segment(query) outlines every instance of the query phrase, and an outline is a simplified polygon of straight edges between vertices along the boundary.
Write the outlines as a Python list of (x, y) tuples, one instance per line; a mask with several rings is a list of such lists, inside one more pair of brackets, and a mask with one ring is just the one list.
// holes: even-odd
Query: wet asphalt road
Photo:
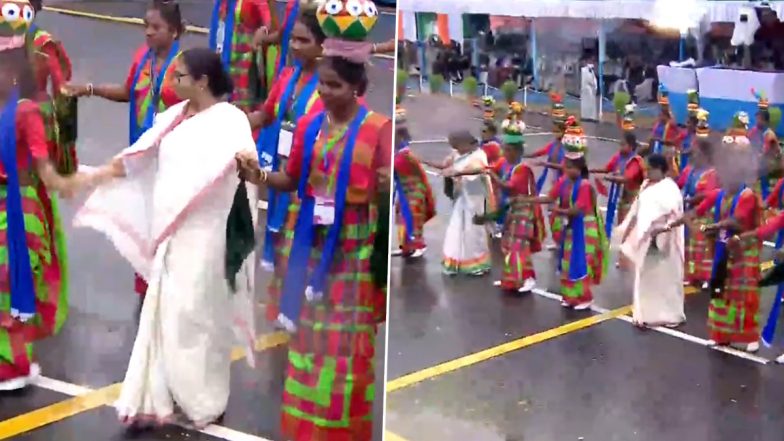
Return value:
[[(83, 412), (73, 411), (84, 402), (37, 414), (25, 422), (9, 422), (9, 419), (70, 398), (66, 393), (80, 393), (79, 386), (96, 390), (122, 381), (135, 336), (139, 301), (133, 290), (133, 273), (105, 238), (94, 231), (70, 227), (77, 201), (65, 202), (63, 218), (67, 231), (70, 258), (71, 314), (61, 334), (36, 346), (36, 352), (46, 378), (66, 382), (64, 386), (48, 382), (46, 387), (32, 387), (25, 391), (0, 397), (0, 440), (14, 426), (28, 426), (30, 419), (37, 421), (72, 411), (77, 415), (11, 438), (30, 441), (111, 440), (125, 439), (125, 435), (111, 408), (103, 407)], [(263, 317), (264, 288), (268, 280), (263, 273), (257, 283), (259, 333), (266, 336), (259, 341), (269, 349), (259, 352), (255, 371), (239, 360), (233, 367), (232, 393), (223, 426), (229, 429), (210, 435), (175, 427), (159, 431), (134, 435), (133, 440), (197, 440), (238, 439), (259, 441), (279, 439), (280, 404), (286, 353), (279, 334), (275, 334)], [(118, 83), (125, 81), (132, 53), (143, 41), (141, 27), (43, 13), (38, 19), (40, 25), (62, 40), (75, 64), (75, 82)], [(89, 165), (102, 164), (127, 145), (127, 105), (93, 99), (80, 102), (80, 133), (79, 148), (80, 162)], [(392, 71), (380, 60), (370, 70), (372, 86), (367, 99), (375, 110), (389, 114), (392, 107)], [(377, 390), (383, 391), (383, 336), (378, 341)], [(375, 414), (376, 428), (374, 440), (381, 441), (382, 400), (378, 397)], [(186, 46), (206, 44), (206, 37), (187, 35), (184, 42)], [(385, 335), (383, 326), (378, 335)]]
[[(489, 441), (532, 441), (577, 440), (594, 441), (728, 440), (780, 440), (784, 429), (784, 406), (779, 398), (784, 390), (784, 367), (711, 350), (701, 344), (707, 337), (707, 293), (688, 294), (686, 304), (687, 323), (670, 336), (653, 330), (639, 331), (624, 320), (612, 319), (578, 329), (562, 328), (566, 324), (596, 319), (598, 311), (564, 311), (552, 297), (559, 292), (552, 253), (544, 251), (535, 256), (538, 288), (551, 294), (504, 295), (491, 285), (500, 276), (501, 256), (496, 250), (493, 274), (482, 278), (446, 277), (440, 271), (441, 250), (451, 206), (443, 193), (442, 178), (430, 175), (439, 215), (426, 226), (427, 253), (423, 261), (392, 260), (389, 323), (388, 384), (394, 390), (387, 395), (387, 429), (410, 441), (461, 439)], [(460, 103), (437, 97), (420, 97), (407, 100), (408, 122), (415, 140), (440, 140), (451, 130), (468, 127), (478, 134), (477, 112)], [(604, 283), (595, 289), (596, 306), (610, 310), (632, 304), (631, 277), (612, 268)], [(605, 163), (618, 144), (589, 138), (589, 161), (594, 167)], [(414, 143), (413, 150), (423, 157), (434, 159), (445, 157), (449, 146), (437, 143)], [(771, 349), (763, 348), (758, 355), (770, 360), (784, 351), (783, 338)], [(526, 149), (532, 151), (549, 141), (549, 136), (528, 136)], [(520, 349), (496, 348), (483, 355), (475, 353), (526, 337)], [(762, 320), (766, 320), (774, 292), (764, 291)], [(442, 374), (424, 369), (456, 359), (460, 360), (441, 367), (452, 371)], [(588, 128), (588, 135), (612, 136), (608, 129)], [(537, 117), (528, 119), (536, 125), (545, 123)], [(399, 379), (414, 382), (400, 386)], [(536, 343), (538, 337), (551, 339)], [(473, 364), (477, 358), (490, 358)]]

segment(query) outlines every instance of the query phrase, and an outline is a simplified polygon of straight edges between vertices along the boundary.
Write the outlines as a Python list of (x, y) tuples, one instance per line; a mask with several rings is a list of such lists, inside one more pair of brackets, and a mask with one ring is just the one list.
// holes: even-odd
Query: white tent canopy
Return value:
[[(704, 18), (713, 22), (720, 21), (733, 22), (742, 6), (759, 5), (760, 1), (722, 0), (398, 0), (398, 9), (408, 12), (427, 12), (443, 14), (483, 14), (527, 17), (531, 18), (554, 17), (600, 19), (633, 19), (654, 20), (662, 14), (662, 8), (669, 10), (672, 15), (678, 15), (686, 3), (702, 11), (703, 17), (694, 17), (698, 20)], [(771, 1), (767, 2), (778, 14), (780, 19), (784, 17), (784, 1)]]

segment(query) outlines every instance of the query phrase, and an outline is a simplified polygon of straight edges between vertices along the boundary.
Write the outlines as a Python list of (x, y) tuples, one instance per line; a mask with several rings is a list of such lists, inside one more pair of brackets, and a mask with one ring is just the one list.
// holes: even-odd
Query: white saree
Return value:
[[(244, 113), (229, 103), (219, 103), (185, 120), (169, 131), (186, 107), (186, 101), (157, 116), (154, 126), (134, 144), (120, 153), (128, 175), (96, 189), (76, 215), (75, 225), (95, 229), (107, 235), (119, 252), (149, 284), (131, 357), (116, 408), (121, 420), (150, 419), (164, 421), (173, 416), (175, 403), (197, 426), (212, 422), (224, 412), (228, 401), (232, 347), (239, 340), (245, 345), (248, 362), (253, 366), (252, 343), (255, 335), (253, 289), (253, 256), (249, 256), (237, 277), (237, 293), (231, 293), (225, 278), (226, 223), (239, 181), (236, 172), (235, 153), (255, 149), (250, 126)], [(256, 223), (256, 200), (248, 200), (251, 208)], [(247, 191), (252, 199), (256, 191)]]
[[(488, 231), (484, 225), (477, 225), (473, 223), (474, 216), (485, 214), (486, 201), (491, 201), (493, 197), (489, 177), (483, 174), (454, 177), (454, 192), (455, 200), (449, 223), (447, 227), (443, 250), (443, 260), (442, 264), (444, 272), (448, 274), (466, 274), (477, 275), (482, 274), (489, 270), (491, 263), (491, 257), (489, 248)], [(474, 170), (485, 170), (488, 165), (487, 157), (482, 149), (477, 149), (472, 152), (461, 156), (456, 155), (450, 169), (456, 172), (462, 172)], [(492, 209), (487, 206), (488, 212)]]
[(633, 318), (638, 323), (651, 326), (668, 325), (676, 325), (685, 321), (683, 276), (684, 268), (684, 230), (682, 226), (656, 236), (654, 248), (651, 233), (653, 229), (665, 227), (669, 222), (679, 219), (683, 214), (683, 202), (680, 189), (672, 179), (666, 178), (656, 183), (645, 182), (641, 191), (623, 222), (613, 236), (623, 239), (619, 251), (632, 263), (634, 270)]

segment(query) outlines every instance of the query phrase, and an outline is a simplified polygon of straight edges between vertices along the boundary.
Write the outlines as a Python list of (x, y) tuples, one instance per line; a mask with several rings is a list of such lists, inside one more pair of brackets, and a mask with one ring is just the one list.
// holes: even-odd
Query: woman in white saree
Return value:
[(444, 177), (451, 179), (453, 183), (452, 196), (454, 203), (444, 242), (442, 268), (443, 272), (448, 275), (466, 274), (473, 276), (482, 276), (488, 273), (491, 267), (491, 256), (489, 248), (488, 232), (484, 225), (476, 225), (473, 220), (475, 216), (495, 211), (494, 200), (489, 179), (484, 173), (488, 166), (487, 156), (470, 133), (466, 131), (451, 133), (449, 141), (455, 150), (443, 163), (422, 162), (441, 170)]
[[(154, 125), (141, 138), (96, 172), (92, 184), (99, 185), (76, 215), (75, 224), (105, 233), (120, 253), (150, 284), (143, 304), (139, 327), (120, 396), (116, 406), (121, 421), (128, 424), (168, 423), (175, 417), (184, 417), (196, 427), (202, 427), (220, 418), (226, 409), (229, 394), (231, 354), (236, 338), (244, 339), (249, 363), (253, 364), (250, 346), (254, 337), (253, 312), (252, 255), (248, 257), (238, 275), (236, 293), (229, 288), (224, 262), (227, 250), (227, 221), (240, 181), (236, 174), (236, 152), (255, 148), (247, 116), (233, 105), (218, 101), (232, 91), (232, 83), (221, 67), (220, 59), (208, 49), (193, 49), (183, 53), (176, 62), (176, 91), (185, 101), (157, 116)], [(248, 200), (249, 207), (255, 207), (255, 201)], [(175, 415), (175, 405), (183, 414)]]
[(684, 232), (682, 226), (666, 231), (667, 225), (671, 222), (681, 218), (683, 214), (683, 201), (681, 191), (675, 182), (667, 177), (668, 163), (663, 155), (651, 155), (648, 159), (648, 178), (624, 221), (618, 228), (616, 236), (622, 238), (620, 249), (623, 258), (630, 262), (634, 271), (633, 321), (638, 327), (659, 326), (676, 327), (685, 321), (683, 277), (684, 259)]

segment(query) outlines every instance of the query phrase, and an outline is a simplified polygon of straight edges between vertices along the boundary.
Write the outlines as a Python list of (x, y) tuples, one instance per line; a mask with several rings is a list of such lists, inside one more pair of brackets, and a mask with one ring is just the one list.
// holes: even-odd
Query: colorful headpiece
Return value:
[(523, 104), (519, 102), (514, 101), (510, 103), (509, 102), (508, 116), (517, 118), (521, 120), (523, 115), (525, 108)]
[(585, 135), (583, 129), (579, 124), (574, 116), (569, 116), (566, 121), (566, 128), (562, 143), (565, 149), (565, 157), (569, 159), (578, 159), (584, 156), (587, 148)]
[(563, 123), (566, 118), (566, 111), (564, 106), (562, 97), (560, 94), (553, 92), (550, 93), (551, 107), (551, 116), (553, 120)]
[(689, 116), (695, 116), (698, 110), (700, 110), (700, 103), (698, 91), (694, 89), (687, 90), (687, 101), (688, 99), (687, 109)]
[(396, 107), (395, 112), (395, 122), (398, 124), (404, 124), (407, 120), (407, 114), (406, 110), (402, 106), (398, 104)]
[(733, 118), (733, 124), (726, 132), (722, 140), (722, 144), (733, 144), (741, 146), (747, 146), (751, 144), (747, 134), (748, 132), (749, 117), (747, 113), (742, 111), (736, 113)]
[(669, 93), (665, 86), (661, 83), (659, 84), (658, 99), (658, 104), (664, 108), (668, 108), (670, 104), (669, 101)]
[(0, 52), (9, 50), (22, 48), (25, 46), (26, 36), (35, 18), (35, 12), (33, 7), (28, 0), (0, 0)]
[(702, 138), (707, 138), (710, 134), (710, 128), (708, 120), (709, 118), (709, 112), (701, 108), (696, 111), (697, 124), (696, 129), (696, 136)]
[(633, 131), (636, 127), (634, 121), (634, 112), (636, 107), (633, 103), (625, 105), (623, 117), (621, 124), (622, 131)]
[(491, 96), (483, 96), (482, 100), (484, 108), (484, 120), (495, 120), (495, 106), (496, 100)]
[(379, 12), (375, 4), (370, 0), (326, 0), (319, 4), (316, 14), (319, 24), (328, 38), (323, 42), (324, 55), (341, 57), (356, 63), (363, 64), (369, 61), (372, 51), (372, 43), (365, 41), (369, 33), (375, 25), (379, 16)]
[(769, 109), (769, 102), (767, 98), (764, 93), (765, 92), (758, 92), (753, 88), (752, 87), (751, 92), (755, 97), (758, 101), (758, 109), (761, 111), (768, 111)]
[(523, 134), (525, 130), (525, 124), (521, 120), (511, 119), (505, 119), (502, 124), (503, 133), (502, 140), (504, 144), (515, 145), (520, 145), (524, 144), (524, 139)]

